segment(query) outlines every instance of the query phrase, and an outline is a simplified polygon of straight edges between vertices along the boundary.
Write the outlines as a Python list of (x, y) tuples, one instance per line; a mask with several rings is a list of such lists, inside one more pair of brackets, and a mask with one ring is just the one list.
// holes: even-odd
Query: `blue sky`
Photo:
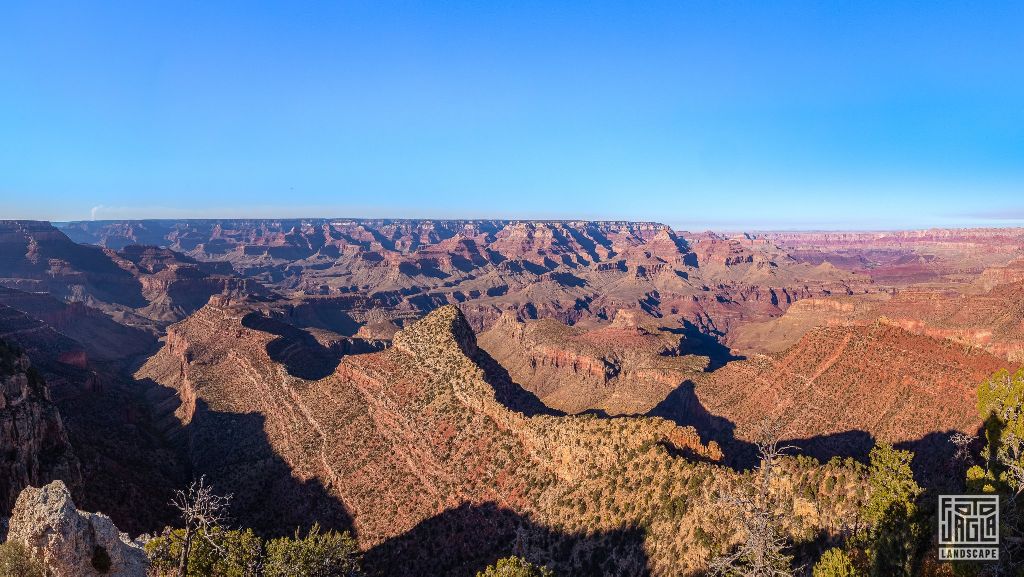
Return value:
[(534, 2), (530, 1), (334, 2), (0, 2), (0, 218), (79, 219), (95, 218), (338, 216), (646, 219), (694, 229), (896, 228), (1024, 224), (1024, 2)]

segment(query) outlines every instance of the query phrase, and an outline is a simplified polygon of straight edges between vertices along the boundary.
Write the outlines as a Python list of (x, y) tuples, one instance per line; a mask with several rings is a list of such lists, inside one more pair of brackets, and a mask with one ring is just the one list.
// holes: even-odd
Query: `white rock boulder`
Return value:
[(56, 577), (145, 577), (148, 566), (148, 559), (141, 545), (119, 531), (108, 516), (98, 513), (78, 511), (64, 482), (57, 480), (41, 488), (27, 487), (20, 493), (9, 523), (8, 539), (19, 541), (30, 547)]

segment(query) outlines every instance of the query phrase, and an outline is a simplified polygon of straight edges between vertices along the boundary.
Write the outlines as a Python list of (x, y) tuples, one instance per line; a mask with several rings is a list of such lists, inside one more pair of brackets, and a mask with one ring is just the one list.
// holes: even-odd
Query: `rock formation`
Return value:
[(132, 540), (124, 533), (120, 533), (109, 517), (100, 513), (91, 513), (77, 510), (65, 484), (58, 480), (40, 488), (26, 487), (18, 497), (9, 525), (8, 539), (25, 543), (56, 577), (145, 577), (149, 562), (141, 544)]
[[(23, 314), (34, 321), (24, 327), (20, 337), (32, 341), (40, 341), (35, 348), (47, 355), (54, 353), (65, 354), (67, 359), (79, 359), (74, 362), (83, 369), (88, 360), (108, 361), (127, 358), (151, 350), (156, 343), (156, 338), (151, 332), (118, 322), (102, 311), (78, 301), (66, 302), (46, 293), (30, 293), (0, 286), (0, 305)], [(61, 345), (56, 343), (44, 344), (44, 340), (23, 331), (41, 331), (40, 327), (46, 327), (56, 335), (50, 340), (63, 338), (68, 343)], [(0, 334), (6, 329), (5, 323), (0, 322)], [(68, 347), (75, 349), (74, 353), (64, 349)]]
[(986, 292), (965, 291), (944, 289), (903, 290), (873, 311), (873, 315), (888, 323), (900, 326), (910, 331), (977, 347), (1015, 363), (1024, 363), (1024, 281), (998, 284)]
[(33, 221), (0, 221), (0, 285), (29, 292), (48, 292), (62, 299), (105, 304), (114, 309), (122, 309), (144, 306), (146, 301), (141, 294), (139, 283), (131, 274), (118, 266), (98, 247), (76, 244), (49, 223)]
[(689, 347), (680, 335), (660, 330), (655, 319), (642, 312), (620, 310), (610, 325), (591, 330), (569, 327), (553, 319), (522, 322), (507, 312), (491, 329), (480, 336), (480, 345), (508, 371), (513, 380), (538, 396), (548, 406), (571, 414), (595, 410), (612, 415), (648, 413), (686, 380), (705, 370), (709, 362), (706, 357), (684, 354)]
[(27, 358), (20, 349), (0, 339), (0, 452), (3, 456), (0, 466), (0, 516), (8, 516), (19, 492), (26, 486), (43, 484), (55, 479), (64, 479), (73, 484), (81, 483), (79, 464), (72, 451), (57, 407), (49, 400), (46, 386), (39, 373), (32, 368)]
[(854, 325), (863, 326), (879, 322), (900, 327), (908, 331), (978, 348), (1014, 363), (1024, 362), (1024, 281), (999, 282), (985, 289), (992, 277), (979, 277), (979, 281), (968, 285), (916, 286), (894, 289), (891, 293), (806, 299), (791, 306), (782, 317), (766, 321), (746, 324), (735, 329), (723, 340), (743, 353), (778, 352), (796, 343), (807, 332), (819, 326), (840, 325)]
[(137, 278), (141, 285), (141, 294), (149, 304), (134, 311), (140, 315), (160, 323), (174, 322), (183, 318), (205, 304), (212, 295), (263, 295), (267, 292), (257, 281), (237, 277), (228, 262), (201, 262), (170, 250), (147, 246), (132, 245), (117, 251), (105, 251), (111, 260)]

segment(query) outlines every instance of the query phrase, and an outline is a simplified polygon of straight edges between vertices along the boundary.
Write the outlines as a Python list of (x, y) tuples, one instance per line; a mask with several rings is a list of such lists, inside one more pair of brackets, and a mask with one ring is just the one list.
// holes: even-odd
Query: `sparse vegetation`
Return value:
[(203, 477), (186, 489), (177, 493), (174, 503), (182, 512), (187, 528), (175, 529), (167, 528), (162, 535), (147, 542), (146, 551), (152, 563), (151, 574), (155, 577), (353, 577), (360, 575), (360, 553), (356, 543), (347, 532), (323, 531), (315, 524), (303, 537), (297, 529), (294, 538), (278, 538), (265, 542), (250, 529), (232, 530), (224, 526), (229, 499), (215, 494)]
[(1000, 494), (1000, 562), (982, 564), (963, 562), (957, 564), (959, 570), (965, 574), (992, 575), (1010, 574), (1024, 565), (1024, 507), (1021, 502), (1021, 496), (1024, 492), (1024, 368), (1012, 374), (1003, 368), (978, 386), (977, 407), (979, 416), (984, 420), (984, 447), (980, 456), (981, 464), (970, 467), (966, 474), (966, 486), (971, 492)]
[(297, 530), (293, 539), (280, 538), (269, 541), (266, 547), (266, 562), (264, 572), (265, 577), (353, 577), (360, 573), (358, 546), (348, 533), (340, 533), (333, 531), (321, 531), (319, 525), (314, 525), (303, 538)]
[(843, 550), (836, 548), (832, 548), (825, 552), (813, 569), (813, 577), (860, 577), (861, 574), (857, 571), (849, 557)]
[(20, 542), (10, 540), (0, 544), (0, 577), (46, 577), (45, 569), (41, 561), (34, 557), (30, 549)]
[(496, 563), (477, 573), (477, 577), (554, 577), (555, 574), (548, 568), (535, 565), (519, 557), (513, 556), (498, 560)]

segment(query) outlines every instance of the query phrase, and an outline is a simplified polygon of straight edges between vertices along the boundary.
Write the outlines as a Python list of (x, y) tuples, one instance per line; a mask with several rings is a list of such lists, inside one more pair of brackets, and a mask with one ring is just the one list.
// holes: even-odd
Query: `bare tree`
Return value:
[(718, 495), (721, 504), (734, 510), (745, 534), (744, 541), (730, 553), (717, 557), (710, 562), (710, 569), (713, 575), (733, 577), (789, 577), (793, 574), (790, 568), (791, 557), (782, 552), (787, 543), (780, 530), (782, 516), (776, 499), (771, 493), (771, 483), (778, 460), (796, 447), (780, 445), (781, 431), (779, 424), (766, 421), (760, 425), (756, 443), (760, 460), (760, 465), (757, 472), (759, 479), (746, 490)]
[(971, 465), (974, 459), (971, 448), (979, 437), (960, 432), (957, 432), (950, 436), (949, 440), (956, 448), (953, 457), (954, 461), (962, 463), (966, 465)]
[(187, 577), (189, 556), (194, 538), (198, 535), (217, 551), (223, 553), (223, 549), (214, 537), (221, 531), (227, 520), (227, 510), (232, 495), (221, 496), (214, 494), (212, 486), (206, 483), (204, 475), (191, 484), (187, 490), (177, 490), (171, 504), (179, 510), (184, 521), (184, 533), (182, 539), (178, 570), (178, 577)]

